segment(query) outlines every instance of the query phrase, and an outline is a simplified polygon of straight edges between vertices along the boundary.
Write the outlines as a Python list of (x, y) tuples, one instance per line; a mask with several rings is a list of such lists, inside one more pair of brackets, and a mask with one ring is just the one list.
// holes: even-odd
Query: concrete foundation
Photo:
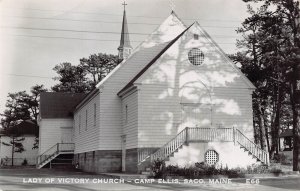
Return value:
[(82, 153), (78, 153), (74, 155), (74, 163), (79, 165), (79, 169), (80, 169), (84, 170), (82, 171), (99, 173), (106, 172), (121, 172), (121, 167), (122, 163), (121, 162), (122, 154), (121, 150), (96, 150), (98, 151), (93, 151)]

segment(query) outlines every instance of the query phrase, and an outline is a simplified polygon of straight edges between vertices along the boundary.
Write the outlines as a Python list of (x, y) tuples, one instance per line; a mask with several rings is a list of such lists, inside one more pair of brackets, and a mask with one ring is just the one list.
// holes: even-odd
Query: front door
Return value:
[(121, 142), (122, 146), (121, 144), (122, 150), (122, 172), (125, 172), (126, 170), (126, 166), (125, 168), (126, 164), (126, 135), (122, 135), (124, 136), (121, 136)]
[(73, 143), (72, 127), (61, 127), (61, 143)]

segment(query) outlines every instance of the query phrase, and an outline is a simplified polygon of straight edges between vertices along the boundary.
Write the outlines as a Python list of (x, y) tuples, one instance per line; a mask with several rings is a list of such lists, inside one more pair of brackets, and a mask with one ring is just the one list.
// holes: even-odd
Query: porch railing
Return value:
[(259, 147), (238, 130), (234, 128), (196, 128), (186, 127), (172, 139), (156, 151), (151, 154), (146, 153), (149, 155), (139, 153), (138, 162), (140, 164), (148, 158), (152, 161), (158, 159), (166, 159), (180, 148), (183, 144), (187, 144), (191, 142), (201, 142), (214, 141), (233, 142), (246, 150), (252, 154), (257, 159), (265, 164), (269, 165), (269, 157), (268, 153), (259, 148)]
[(172, 139), (167, 143), (159, 149), (154, 153), (150, 155), (152, 161), (156, 159), (164, 159), (171, 155), (173, 153), (180, 147), (189, 139), (187, 139), (188, 133), (188, 128), (186, 128), (180, 132), (177, 136)]
[(263, 150), (257, 145), (244, 135), (240, 130), (236, 129), (235, 132), (234, 141), (240, 145), (240, 146), (246, 150), (255, 157), (259, 160), (265, 164), (269, 165), (269, 153)]
[(67, 153), (74, 152), (75, 145), (73, 144), (75, 143), (57, 143), (47, 150), (42, 154), (37, 157), (37, 166), (41, 165), (42, 164), (49, 159), (61, 153)]

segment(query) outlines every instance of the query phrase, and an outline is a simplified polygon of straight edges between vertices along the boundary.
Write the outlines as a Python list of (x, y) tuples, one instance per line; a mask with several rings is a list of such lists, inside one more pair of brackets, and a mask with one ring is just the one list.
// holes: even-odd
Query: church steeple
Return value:
[(130, 44), (130, 42), (128, 28), (126, 14), (125, 6), (128, 5), (124, 2), (122, 5), (124, 6), (123, 16), (122, 29), (121, 33), (120, 46), (118, 47), (119, 55), (119, 59), (127, 59), (130, 54), (131, 54), (132, 48)]

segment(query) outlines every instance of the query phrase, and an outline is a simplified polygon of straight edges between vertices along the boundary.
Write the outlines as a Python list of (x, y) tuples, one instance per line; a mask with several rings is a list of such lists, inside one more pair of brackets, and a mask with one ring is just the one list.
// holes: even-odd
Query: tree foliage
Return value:
[[(14, 93), (9, 93), (8, 98), (6, 104), (6, 108), (1, 115), (2, 117), (0, 122), (4, 132), (5, 136), (11, 137), (11, 141), (8, 143), (3, 143), (4, 145), (13, 147), (12, 152), (23, 152), (23, 147), (22, 142), (23, 140), (22, 135), (18, 134), (14, 131), (14, 127), (22, 121), (29, 120), (33, 121), (37, 126), (37, 122), (39, 111), (39, 97), (40, 93), (46, 91), (43, 85), (36, 85), (31, 88), (29, 95), (26, 91), (22, 91)], [(35, 142), (32, 149), (38, 148), (38, 137), (36, 137)]]
[(86, 76), (87, 74), (86, 70), (84, 70), (84, 68), (80, 66), (75, 66), (70, 63), (66, 62), (60, 64), (55, 66), (53, 69), (59, 76), (54, 78), (54, 80), (58, 80), (60, 82), (59, 83), (52, 87), (52, 90), (56, 92), (69, 92), (78, 93), (87, 92), (91, 89), (88, 83), (88, 80)]
[(80, 59), (80, 65), (73, 65), (67, 62), (57, 65), (52, 69), (59, 75), (53, 79), (59, 81), (59, 83), (53, 86), (52, 90), (56, 92), (68, 92), (79, 93), (88, 92), (95, 88), (96, 84), (100, 82), (105, 76), (119, 64), (121, 60), (118, 59), (118, 56), (107, 54), (98, 53), (100, 54), (93, 54), (88, 57), (90, 58), (84, 58)]
[[(296, 98), (295, 94), (296, 82), (297, 70), (300, 63), (300, 49), (299, 6), (299, 2), (292, 0), (284, 0), (280, 1), (270, 0), (243, 0), (247, 2), (255, 3), (259, 2), (260, 7), (256, 10), (248, 3), (248, 13), (251, 15), (242, 23), (242, 27), (236, 31), (241, 34), (244, 37), (236, 42), (241, 51), (230, 57), (236, 62), (241, 64), (241, 69), (254, 84), (257, 88), (253, 95), (254, 123), (255, 141), (260, 144), (262, 148), (269, 151), (272, 157), (278, 153), (279, 133), (287, 129), (293, 128), (295, 138), (294, 151), (299, 150), (297, 149), (299, 122), (299, 108), (295, 103)], [(294, 152), (294, 156), (299, 155)]]

